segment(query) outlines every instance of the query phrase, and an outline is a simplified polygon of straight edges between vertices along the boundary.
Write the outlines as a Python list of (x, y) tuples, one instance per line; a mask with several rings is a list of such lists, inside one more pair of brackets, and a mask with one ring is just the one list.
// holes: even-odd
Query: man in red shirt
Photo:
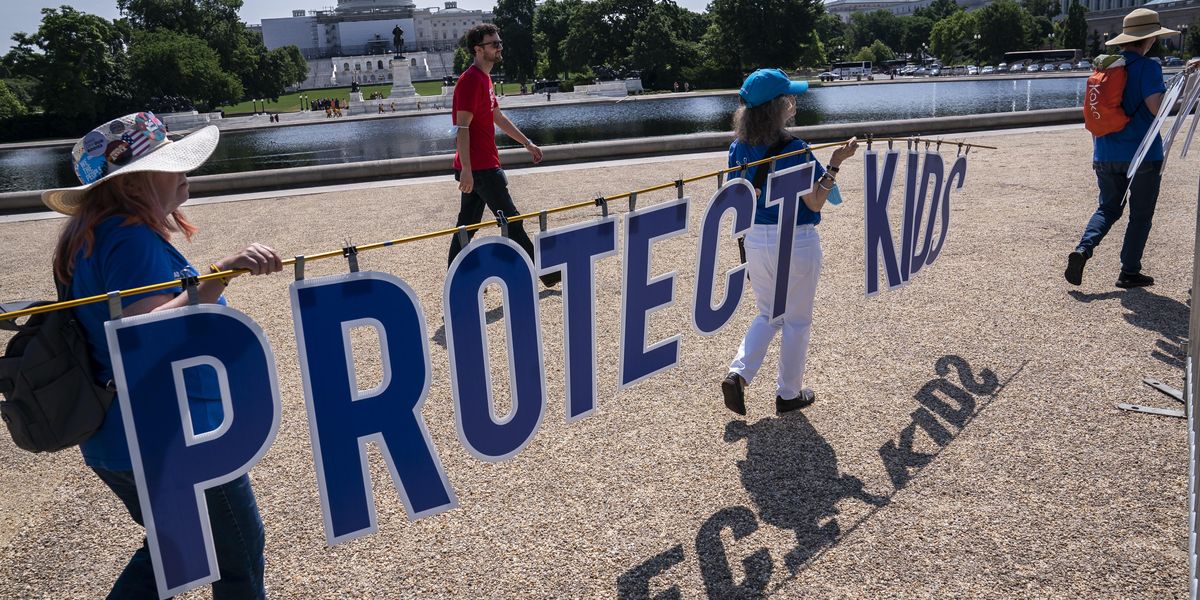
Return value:
[[(500, 110), (490, 76), (491, 69), (502, 60), (503, 45), (497, 26), (483, 23), (469, 30), (465, 38), (467, 49), (474, 54), (474, 63), (460, 75), (453, 94), (452, 118), (456, 129), (455, 175), (461, 192), (461, 203), (456, 226), (469, 225), (480, 222), (485, 204), (494, 214), (502, 212), (507, 219), (520, 215), (507, 188), (507, 179), (500, 164), (495, 137), (495, 126), (523, 145), (537, 164), (542, 160), (542, 150), (527, 138)], [(534, 248), (520, 221), (509, 224), (509, 237), (520, 246), (534, 259)], [(462, 248), (458, 236), (452, 236), (448, 264), (452, 263)], [(556, 285), (562, 277), (558, 272), (542, 276), (542, 282), (548, 286)]]

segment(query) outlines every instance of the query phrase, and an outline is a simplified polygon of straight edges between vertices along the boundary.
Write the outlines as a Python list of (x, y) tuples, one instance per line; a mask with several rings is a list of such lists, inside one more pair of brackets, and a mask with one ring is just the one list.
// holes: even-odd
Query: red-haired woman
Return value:
[[(190, 240), (196, 230), (179, 209), (188, 198), (187, 172), (197, 169), (214, 151), (219, 137), (216, 127), (205, 128), (178, 141), (170, 141), (162, 123), (151, 113), (137, 113), (109, 121), (86, 135), (72, 150), (73, 166), (83, 186), (44, 191), (42, 201), (53, 210), (70, 216), (58, 241), (53, 260), (55, 278), (67, 286), (70, 298), (80, 298), (155, 284), (199, 273), (169, 241), (175, 232)], [(216, 548), (220, 579), (212, 584), (214, 598), (265, 598), (262, 523), (248, 477), (244, 476), (206, 491), (212, 535)], [(116, 397), (101, 428), (80, 446), (85, 462), (122, 501), (136, 523), (144, 525), (120, 411), (121, 399)], [(214, 371), (190, 368), (185, 373), (191, 420), (197, 433), (214, 429), (222, 422), (221, 396)], [(93, 303), (73, 309), (87, 337), (98, 383), (110, 381), (114, 375), (103, 326), (109, 314), (106, 305)], [(158, 597), (151, 557), (144, 540), (113, 586), (110, 597)], [(210, 264), (208, 270), (247, 269), (253, 276), (280, 271), (282, 258), (268, 246), (254, 244), (237, 253)], [(130, 316), (184, 306), (188, 301), (178, 288), (123, 298), (123, 315)], [(225, 303), (221, 293), (228, 281), (212, 280), (199, 284), (200, 303)], [(164, 389), (164, 397), (173, 397), (174, 391)]]

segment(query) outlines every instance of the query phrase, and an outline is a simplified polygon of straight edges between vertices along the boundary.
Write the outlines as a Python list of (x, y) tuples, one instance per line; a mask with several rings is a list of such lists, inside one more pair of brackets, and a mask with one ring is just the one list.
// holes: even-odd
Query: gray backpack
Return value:
[[(89, 438), (102, 424), (114, 394), (114, 386), (101, 387), (95, 384), (87, 342), (80, 326), (70, 309), (32, 315), (21, 325), (10, 319), (0, 320), (0, 328), (18, 332), (9, 342), (0, 361), (0, 415), (17, 446), (31, 452), (53, 452), (77, 445)], [(27, 301), (0, 305), (0, 311), (10, 312), (51, 303), (44, 301)], [(58, 290), (60, 301), (67, 296), (61, 283)]]

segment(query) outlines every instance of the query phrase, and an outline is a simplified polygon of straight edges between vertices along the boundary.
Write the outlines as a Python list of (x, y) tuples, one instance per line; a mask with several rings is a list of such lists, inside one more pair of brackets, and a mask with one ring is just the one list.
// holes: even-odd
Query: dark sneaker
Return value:
[(1083, 270), (1087, 260), (1087, 256), (1083, 253), (1078, 251), (1074, 251), (1069, 254), (1067, 258), (1067, 267), (1064, 275), (1068, 283), (1076, 286), (1081, 285)]
[(777, 413), (781, 414), (804, 408), (815, 402), (815, 391), (805, 387), (797, 397), (790, 399), (784, 399), (778, 396), (776, 398), (776, 405)]
[(1122, 270), (1115, 284), (1118, 288), (1132, 288), (1150, 286), (1154, 284), (1154, 278), (1140, 273), (1128, 273)]
[(561, 271), (556, 271), (547, 274), (540, 277), (542, 284), (547, 287), (553, 287), (559, 284), (561, 280)]
[(746, 410), (744, 394), (745, 380), (737, 373), (731, 371), (721, 383), (721, 387), (724, 398), (725, 406), (734, 412), (742, 416), (747, 415)]

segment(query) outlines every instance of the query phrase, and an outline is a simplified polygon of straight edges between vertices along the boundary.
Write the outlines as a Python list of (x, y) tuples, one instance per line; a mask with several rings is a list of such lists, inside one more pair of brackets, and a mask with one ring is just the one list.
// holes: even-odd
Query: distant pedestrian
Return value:
[(679, 93), (680, 89), (680, 83), (676, 80), (673, 84), (673, 92)]
[[(456, 153), (453, 165), (461, 194), (456, 226), (473, 225), (481, 220), (485, 206), (495, 214), (502, 213), (508, 220), (519, 215), (507, 186), (507, 177), (501, 167), (495, 137), (495, 130), (497, 126), (507, 135), (523, 145), (536, 164), (542, 161), (542, 150), (530, 140), (502, 112), (497, 101), (490, 75), (492, 68), (502, 60), (503, 43), (494, 24), (485, 23), (471, 28), (465, 38), (467, 50), (474, 55), (474, 62), (459, 78), (452, 98), (452, 119), (456, 129)], [(532, 260), (535, 256), (534, 247), (521, 222), (511, 222), (508, 227), (509, 237), (524, 249)], [(452, 264), (462, 248), (458, 236), (452, 236), (447, 263)], [(544, 285), (557, 285), (562, 275), (556, 272), (540, 277)], [(468, 238), (472, 237), (476, 231), (469, 231)]]
[(1115, 285), (1121, 289), (1153, 285), (1153, 277), (1143, 274), (1141, 261), (1151, 228), (1160, 186), (1163, 158), (1162, 139), (1157, 134), (1141, 164), (1130, 180), (1126, 174), (1137, 150), (1160, 108), (1166, 90), (1161, 67), (1158, 62), (1144, 58), (1159, 36), (1178, 34), (1173, 30), (1162, 27), (1156, 11), (1140, 8), (1132, 11), (1123, 20), (1122, 34), (1107, 43), (1120, 47), (1126, 78), (1121, 105), (1129, 121), (1121, 130), (1094, 138), (1093, 165), (1099, 189), (1098, 208), (1091, 217), (1075, 250), (1068, 255), (1065, 278), (1071, 285), (1080, 285), (1085, 264), (1101, 241), (1122, 214), (1128, 189), (1129, 220), (1120, 255), (1121, 267)]

